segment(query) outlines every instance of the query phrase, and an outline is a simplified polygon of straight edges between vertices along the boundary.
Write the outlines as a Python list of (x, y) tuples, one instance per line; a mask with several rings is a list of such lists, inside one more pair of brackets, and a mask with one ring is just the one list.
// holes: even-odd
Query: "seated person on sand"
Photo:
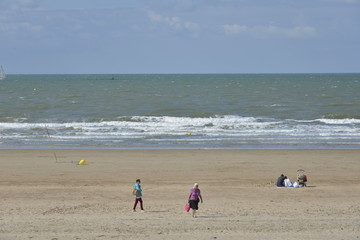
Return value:
[(297, 179), (299, 183), (299, 186), (306, 187), (307, 177), (305, 174), (301, 174), (300, 176), (299, 174)]
[(276, 186), (279, 187), (284, 187), (285, 186), (284, 183), (285, 178), (283, 174), (281, 174), (281, 175), (277, 180)]
[(293, 187), (293, 185), (290, 180), (287, 176), (283, 177), (285, 178), (284, 181), (284, 186), (287, 187)]

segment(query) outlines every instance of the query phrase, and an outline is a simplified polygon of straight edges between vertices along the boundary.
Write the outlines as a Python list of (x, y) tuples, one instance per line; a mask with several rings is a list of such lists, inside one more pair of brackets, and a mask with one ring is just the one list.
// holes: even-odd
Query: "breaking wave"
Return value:
[(357, 146), (360, 142), (360, 119), (326, 119), (304, 120), (281, 120), (266, 118), (245, 117), (230, 115), (201, 118), (180, 117), (164, 116), (119, 116), (116, 121), (105, 121), (48, 123), (0, 122), (0, 140), (5, 147), (15, 142), (27, 145), (46, 145), (46, 142), (51, 141), (52, 145), (58, 147), (80, 146), (84, 147), (89, 146), (101, 148), (130, 148), (135, 146), (140, 147), (160, 147), (207, 148), (245, 148), (251, 146), (275, 146), (280, 148), (287, 146), (297, 147), (306, 146), (327, 146), (335, 144)]

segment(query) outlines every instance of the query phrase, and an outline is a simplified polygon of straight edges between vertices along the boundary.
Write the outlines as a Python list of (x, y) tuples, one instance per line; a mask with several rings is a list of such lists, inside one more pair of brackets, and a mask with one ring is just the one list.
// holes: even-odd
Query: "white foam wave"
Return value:
[[(279, 121), (272, 119), (265, 119), (249, 117), (229, 116), (222, 116), (206, 118), (170, 117), (166, 116), (162, 117), (148, 117), (136, 116), (127, 121), (82, 122), (60, 123), (22, 123), (18, 122), (14, 123), (0, 123), (0, 131), (15, 130), (34, 131), (45, 132), (49, 130), (50, 132), (55, 131), (67, 132), (73, 134), (89, 135), (96, 134), (116, 135), (121, 134), (141, 135), (154, 134), (165, 134), (178, 135), (184, 132), (195, 132), (203, 134), (221, 134), (248, 133), (252, 134), (259, 133), (276, 133), (291, 134), (289, 133), (299, 134), (309, 132), (328, 132), (330, 127), (332, 132), (338, 130), (333, 126), (319, 125), (313, 124), (319, 122), (331, 125), (338, 125), (355, 124), (360, 123), (359, 119), (318, 119), (309, 121), (291, 120)], [(351, 127), (347, 128), (342, 126), (338, 131), (353, 131), (357, 132), (360, 129)]]
[(348, 124), (360, 124), (360, 119), (316, 119), (315, 121), (321, 122), (327, 124), (335, 124), (339, 125)]
[(125, 117), (118, 121), (84, 122), (56, 123), (25, 123), (19, 122), (7, 123), (0, 123), (0, 138), (2, 142), (21, 141), (31, 142), (32, 141), (43, 142), (51, 140), (58, 143), (75, 142), (85, 142), (103, 144), (114, 144), (123, 142), (136, 144), (145, 142), (171, 144), (198, 144), (202, 143), (215, 144), (223, 142), (237, 144), (249, 142), (256, 144), (264, 143), (269, 144), (300, 144), (306, 142), (335, 142), (339, 141), (350, 142), (360, 142), (360, 127), (353, 120), (349, 121), (337, 120), (328, 122), (326, 118), (326, 123), (320, 119), (308, 121), (290, 120), (280, 120), (260, 118), (233, 116), (218, 116), (206, 118), (199, 118), (158, 116), (154, 117), (137, 116), (133, 117)]
[(49, 129), (55, 129), (68, 128), (88, 130), (112, 128), (141, 128), (154, 127), (156, 128), (161, 127), (170, 129), (175, 128), (192, 128), (203, 127), (210, 128), (215, 126), (220, 127), (226, 127), (230, 128), (237, 127), (254, 127), (261, 128), (278, 123), (273, 121), (262, 121), (258, 119), (250, 117), (226, 116), (220, 117), (200, 118), (178, 117), (170, 117), (166, 116), (162, 117), (139, 117), (131, 117), (131, 121), (115, 121), (93, 122), (83, 122), (61, 123), (6, 123), (0, 123), (0, 129), (34, 129), (38, 128)]

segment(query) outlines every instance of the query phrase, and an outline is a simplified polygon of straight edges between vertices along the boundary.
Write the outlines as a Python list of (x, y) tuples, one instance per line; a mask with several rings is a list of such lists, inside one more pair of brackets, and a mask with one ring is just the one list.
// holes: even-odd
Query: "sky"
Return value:
[(0, 63), (8, 74), (100, 74), (177, 73), (335, 73), (360, 72), (360, 0), (127, 0), (0, 0)]

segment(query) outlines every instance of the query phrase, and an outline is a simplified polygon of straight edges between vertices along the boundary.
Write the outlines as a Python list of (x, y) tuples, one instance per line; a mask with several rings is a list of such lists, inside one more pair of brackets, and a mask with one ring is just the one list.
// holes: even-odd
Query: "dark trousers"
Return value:
[(139, 201), (140, 203), (141, 210), (145, 210), (143, 208), (143, 203), (142, 198), (137, 198), (136, 197), (135, 202), (133, 209), (135, 210), (138, 203)]

